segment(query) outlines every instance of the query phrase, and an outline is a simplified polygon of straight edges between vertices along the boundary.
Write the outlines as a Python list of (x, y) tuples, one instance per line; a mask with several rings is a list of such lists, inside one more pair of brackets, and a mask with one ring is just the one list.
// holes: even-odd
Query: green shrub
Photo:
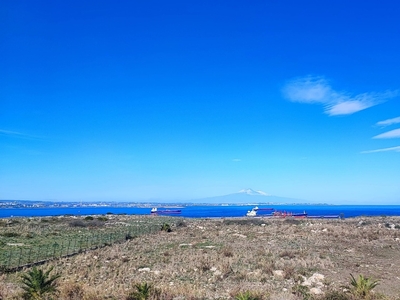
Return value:
[(88, 221), (87, 226), (92, 227), (100, 227), (104, 226), (104, 222), (97, 220), (91, 220), (93, 221)]
[(20, 221), (15, 219), (9, 219), (7, 223), (8, 226), (12, 226), (16, 224), (20, 224)]
[(15, 232), (5, 232), (1, 234), (3, 236), (8, 238), (19, 237), (20, 235), (19, 233)]
[(241, 292), (239, 293), (235, 296), (235, 300), (261, 300), (263, 299), (262, 295), (256, 294), (249, 291), (244, 291), (246, 292)]
[(88, 225), (81, 220), (74, 220), (70, 222), (69, 221), (69, 226), (72, 227), (85, 227)]
[(35, 234), (33, 232), (29, 232), (25, 234), (25, 237), (30, 239), (35, 237)]
[(95, 219), (91, 216), (86, 216), (84, 219), (88, 221), (94, 220)]
[(181, 220), (176, 223), (176, 227), (187, 227), (187, 225), (185, 221)]
[(106, 221), (108, 221), (108, 218), (103, 216), (101, 216), (97, 218), (97, 220), (105, 222)]
[(172, 231), (171, 227), (168, 223), (164, 223), (161, 227), (161, 231), (170, 232)]
[(350, 289), (351, 293), (357, 297), (361, 297), (361, 298), (365, 299), (369, 297), (372, 290), (379, 284), (379, 280), (374, 280), (370, 278), (362, 276), (361, 273), (357, 279), (351, 274), (350, 273), (351, 278), (350, 285)]
[(138, 284), (140, 283), (136, 284), (134, 288), (135, 288), (134, 291), (130, 292), (126, 300), (145, 300), (150, 299), (153, 289), (153, 286), (150, 284), (146, 283)]
[(30, 300), (39, 300), (46, 299), (45, 297), (49, 294), (54, 294), (57, 290), (56, 285), (56, 281), (60, 276), (59, 274), (51, 275), (50, 274), (53, 269), (53, 267), (46, 271), (41, 270), (33, 267), (29, 272), (21, 276), (21, 287), (24, 291), (23, 295), (23, 299)]
[(292, 287), (292, 293), (297, 296), (302, 298), (304, 300), (311, 300), (312, 298), (312, 296), (310, 292), (308, 287), (307, 286), (299, 285), (301, 284), (297, 284)]

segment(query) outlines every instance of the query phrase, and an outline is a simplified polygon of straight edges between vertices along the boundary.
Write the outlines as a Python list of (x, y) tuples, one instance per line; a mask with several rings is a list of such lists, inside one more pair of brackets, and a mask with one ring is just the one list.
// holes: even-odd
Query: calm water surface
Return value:
[[(307, 212), (309, 216), (326, 215), (338, 215), (342, 214), (346, 217), (369, 216), (400, 216), (400, 205), (280, 205), (264, 206), (260, 205), (259, 208), (273, 208), (276, 210), (297, 213)], [(71, 215), (98, 215), (110, 213), (117, 214), (140, 215), (146, 215), (150, 214), (150, 208), (122, 207), (75, 207), (71, 208), (4, 208), (0, 209), (0, 218), (11, 217), (55, 216), (70, 214)], [(195, 218), (220, 217), (240, 217), (245, 216), (246, 212), (255, 206), (185, 206), (180, 209), (181, 213), (175, 216)], [(258, 214), (260, 216), (272, 213), (269, 211), (259, 211)]]

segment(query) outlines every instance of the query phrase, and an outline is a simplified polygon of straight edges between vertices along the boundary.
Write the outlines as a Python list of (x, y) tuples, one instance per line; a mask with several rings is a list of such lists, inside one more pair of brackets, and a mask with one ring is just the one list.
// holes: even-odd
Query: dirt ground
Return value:
[[(350, 273), (356, 277), (361, 274), (380, 281), (375, 291), (381, 295), (381, 299), (400, 299), (400, 217), (364, 217), (358, 218), (329, 220), (325, 219), (274, 219), (252, 218), (212, 219), (184, 219), (172, 228), (172, 232), (161, 231), (107, 247), (85, 252), (71, 257), (51, 261), (41, 267), (55, 266), (53, 271), (61, 274), (59, 299), (125, 299), (134, 284), (147, 282), (160, 290), (165, 299), (233, 299), (239, 292), (248, 291), (265, 295), (265, 299), (303, 299), (299, 294), (294, 293), (299, 286), (306, 286), (307, 291), (321, 295), (331, 290), (341, 291), (350, 283)], [(18, 286), (19, 273), (1, 275), (0, 281), (3, 285), (0, 289), (4, 299), (13, 299), (20, 290)], [(76, 298), (71, 297), (79, 290), (81, 294)]]

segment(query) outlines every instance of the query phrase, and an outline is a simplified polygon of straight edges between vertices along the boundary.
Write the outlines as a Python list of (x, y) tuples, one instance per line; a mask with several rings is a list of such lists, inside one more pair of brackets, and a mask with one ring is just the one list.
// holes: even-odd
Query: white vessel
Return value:
[(257, 215), (257, 213), (253, 208), (252, 210), (247, 212), (246, 215), (246, 216), (253, 217)]

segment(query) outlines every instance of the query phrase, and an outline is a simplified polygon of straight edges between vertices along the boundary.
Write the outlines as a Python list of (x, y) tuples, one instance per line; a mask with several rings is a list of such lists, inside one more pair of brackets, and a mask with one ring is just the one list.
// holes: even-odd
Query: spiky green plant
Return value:
[(161, 231), (171, 232), (172, 231), (171, 226), (167, 223), (163, 223), (163, 225), (161, 227)]
[(133, 291), (128, 295), (127, 300), (146, 300), (150, 298), (153, 288), (151, 284), (146, 283), (142, 283), (142, 284), (139, 283), (135, 285), (135, 289), (137, 289)]
[(238, 293), (235, 297), (235, 300), (261, 300), (262, 298), (261, 296), (254, 294), (253, 293), (249, 291), (244, 291), (246, 292), (242, 292)]
[(46, 296), (53, 294), (57, 292), (56, 281), (61, 276), (60, 274), (50, 275), (50, 274), (54, 267), (51, 267), (46, 271), (34, 267), (26, 273), (21, 275), (21, 287), (24, 291), (23, 298), (29, 300), (40, 300), (45, 299)]
[(350, 285), (351, 285), (350, 290), (355, 296), (361, 297), (364, 299), (368, 299), (372, 290), (379, 284), (379, 280), (374, 280), (370, 278), (362, 276), (361, 273), (357, 279), (351, 274), (350, 273), (351, 278)]

